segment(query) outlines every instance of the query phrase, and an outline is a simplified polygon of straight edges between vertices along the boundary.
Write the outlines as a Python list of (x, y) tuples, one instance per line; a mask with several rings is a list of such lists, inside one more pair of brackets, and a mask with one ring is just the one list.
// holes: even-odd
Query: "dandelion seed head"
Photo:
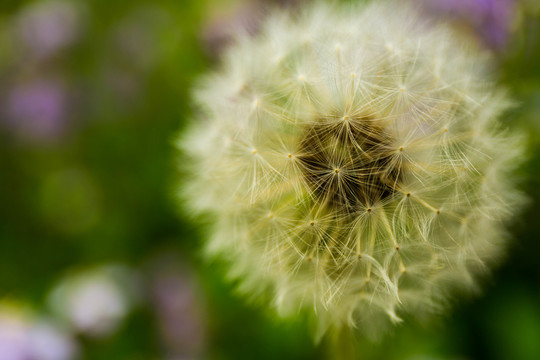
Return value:
[[(306, 310), (315, 315), (318, 337), (331, 328), (354, 327), (374, 336), (390, 324), (399, 322), (401, 314), (419, 315), (442, 308), (455, 289), (475, 290), (478, 277), (504, 252), (505, 223), (523, 201), (510, 175), (522, 156), (518, 138), (501, 130), (498, 118), (510, 103), (503, 92), (491, 83), (487, 71), (490, 59), (471, 42), (456, 39), (450, 28), (419, 17), (414, 7), (397, 1), (344, 7), (316, 4), (308, 6), (298, 18), (281, 13), (271, 15), (257, 37), (240, 37), (224, 56), (223, 67), (203, 80), (195, 97), (202, 110), (201, 119), (179, 143), (190, 157), (192, 179), (183, 189), (193, 210), (214, 214), (216, 221), (207, 251), (212, 256), (222, 256), (230, 261), (231, 276), (240, 280), (241, 291), (254, 296), (269, 294), (281, 315)], [(241, 90), (234, 86), (241, 80)]]

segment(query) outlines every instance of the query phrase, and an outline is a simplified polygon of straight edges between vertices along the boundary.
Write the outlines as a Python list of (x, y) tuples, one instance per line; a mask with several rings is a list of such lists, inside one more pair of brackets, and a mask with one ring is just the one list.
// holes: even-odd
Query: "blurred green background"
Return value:
[[(35, 357), (29, 360), (100, 359), (332, 359), (325, 343), (313, 345), (308, 326), (300, 321), (281, 321), (262, 304), (251, 304), (234, 293), (235, 285), (224, 281), (224, 264), (203, 261), (199, 250), (206, 234), (203, 224), (182, 211), (176, 194), (181, 178), (174, 141), (196, 111), (190, 103), (190, 90), (197, 76), (214, 67), (232, 28), (245, 25), (254, 29), (272, 1), (199, 0), (115, 1), (30, 1), (2, 0), (0, 7), (0, 314), (3, 305), (9, 314), (32, 313), (25, 317), (55, 322), (75, 348), (70, 356)], [(481, 295), (455, 304), (450, 312), (426, 326), (411, 319), (376, 345), (357, 339), (364, 359), (540, 359), (540, 6), (531, 1), (500, 1), (511, 5), (492, 17), (444, 7), (436, 16), (451, 17), (457, 25), (485, 42), (496, 58), (495, 76), (514, 98), (517, 106), (502, 120), (507, 127), (526, 133), (529, 159), (520, 170), (521, 186), (532, 200), (510, 228), (513, 240), (506, 261), (485, 284)], [(84, 274), (98, 272), (111, 279), (116, 290), (101, 286), (89, 287), (104, 304), (122, 303), (122, 310), (99, 321), (114, 319), (111, 331), (103, 331), (91, 324), (66, 319), (65, 309), (77, 309), (70, 295), (58, 295), (59, 284), (83, 282)], [(83, 315), (99, 311), (97, 300), (81, 307)], [(20, 360), (3, 352), (0, 340), (0, 360)], [(301, 6), (301, 1), (280, 1), (280, 6)], [(122, 276), (111, 275), (108, 266), (121, 268)], [(2, 322), (7, 323), (0, 315), (0, 338), (5, 334)]]

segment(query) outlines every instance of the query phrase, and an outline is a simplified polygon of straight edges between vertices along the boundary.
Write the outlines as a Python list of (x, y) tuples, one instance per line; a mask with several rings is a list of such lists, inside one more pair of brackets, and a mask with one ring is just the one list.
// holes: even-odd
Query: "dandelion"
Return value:
[(318, 337), (331, 328), (357, 327), (369, 335), (376, 335), (390, 324), (399, 322), (403, 313), (418, 316), (441, 309), (455, 290), (476, 290), (478, 277), (505, 251), (505, 223), (521, 202), (510, 173), (522, 155), (517, 137), (502, 131), (497, 118), (510, 106), (506, 94), (491, 83), (487, 72), (489, 56), (467, 39), (457, 38), (449, 26), (420, 17), (413, 6), (394, 1), (344, 7), (316, 4), (293, 16), (278, 12), (269, 18), (256, 38), (240, 34), (224, 57), (223, 68), (205, 78), (194, 96), (202, 110), (199, 122), (179, 143), (190, 157), (192, 178), (183, 189), (193, 210), (214, 214), (215, 222), (207, 253), (228, 259), (232, 277), (240, 280), (240, 289), (250, 295), (271, 294), (275, 307), (283, 316), (307, 309), (316, 319)]

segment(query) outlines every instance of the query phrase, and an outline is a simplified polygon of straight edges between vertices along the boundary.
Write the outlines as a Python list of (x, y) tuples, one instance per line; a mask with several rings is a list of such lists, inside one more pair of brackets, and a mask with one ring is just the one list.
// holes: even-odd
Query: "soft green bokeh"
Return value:
[[(204, 219), (193, 219), (181, 209), (175, 194), (182, 179), (178, 172), (178, 154), (173, 143), (195, 111), (190, 101), (190, 90), (197, 76), (216, 65), (214, 54), (208, 50), (207, 36), (212, 23), (219, 23), (220, 12), (231, 14), (242, 1), (201, 0), (115, 1), (95, 0), (81, 1), (77, 39), (45, 59), (31, 54), (13, 33), (17, 19), (30, 1), (1, 0), (0, 13), (0, 299), (18, 299), (33, 306), (37, 312), (47, 313), (46, 297), (51, 288), (71, 269), (112, 262), (126, 264), (144, 272), (150, 262), (164, 252), (177, 256), (194, 270), (201, 293), (200, 305), (204, 310), (204, 350), (198, 357), (213, 359), (333, 359), (327, 344), (313, 345), (307, 324), (300, 321), (282, 322), (262, 304), (251, 304), (234, 293), (234, 285), (223, 280), (224, 264), (204, 262), (199, 252), (205, 236)], [(532, 5), (521, 10), (515, 32), (506, 49), (496, 54), (498, 62), (494, 72), (516, 101), (516, 106), (504, 120), (506, 126), (526, 132), (530, 158), (520, 172), (523, 179), (522, 187), (532, 201), (510, 230), (514, 239), (505, 262), (484, 285), (483, 294), (455, 304), (452, 311), (426, 325), (410, 320), (376, 345), (358, 339), (363, 359), (540, 359), (540, 66), (540, 14)], [(30, 136), (5, 124), (10, 91), (19, 84), (30, 84), (39, 79), (60, 81), (67, 100), (62, 132), (54, 137)], [(166, 359), (154, 309), (143, 302), (111, 337), (98, 340), (78, 335), (83, 359)]]

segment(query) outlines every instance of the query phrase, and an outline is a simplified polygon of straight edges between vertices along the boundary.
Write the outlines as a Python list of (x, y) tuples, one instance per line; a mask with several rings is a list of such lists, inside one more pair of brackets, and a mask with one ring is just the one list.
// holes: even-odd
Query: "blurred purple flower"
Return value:
[(0, 314), (0, 360), (25, 360), (27, 344), (27, 340), (25, 335), (26, 325), (23, 321), (8, 313)]
[(159, 330), (162, 335), (165, 349), (167, 353), (167, 359), (189, 359), (200, 358), (204, 352), (205, 338), (205, 323), (202, 302), (202, 296), (197, 288), (195, 279), (191, 269), (186, 265), (166, 256), (157, 260), (150, 283), (151, 296), (157, 316)]
[(2, 306), (0, 309), (0, 360), (70, 360), (76, 358), (77, 352), (77, 347), (71, 336), (61, 330), (52, 323), (46, 320), (36, 320), (26, 314), (15, 308)]
[(81, 29), (81, 12), (76, 2), (71, 1), (49, 0), (33, 3), (24, 9), (19, 16), (18, 23), (18, 34), (23, 45), (35, 56), (39, 58), (47, 57), (64, 48), (74, 43), (80, 35)]
[(34, 80), (31, 82), (17, 85), (11, 89), (7, 97), (7, 104), (5, 105), (6, 117), (5, 121), (8, 126), (23, 137), (34, 139), (48, 140), (56, 138), (63, 133), (66, 127), (66, 120), (68, 100), (65, 88), (60, 82), (52, 80)]
[(256, 1), (246, 2), (239, 5), (228, 14), (220, 14), (209, 22), (206, 26), (203, 33), (203, 40), (210, 55), (217, 56), (231, 41), (234, 34), (241, 30), (253, 35), (259, 28), (263, 12), (261, 9), (265, 5), (265, 1), (257, 0)]
[(467, 24), (472, 27), (479, 37), (485, 41), (487, 45), (497, 50), (501, 50), (507, 43), (510, 33), (512, 23), (516, 10), (518, 0), (421, 0), (422, 4), (429, 12)]
[(271, 6), (289, 7), (293, 8), (305, 0), (242, 0), (229, 11), (219, 11), (216, 15), (212, 16), (203, 29), (203, 42), (209, 55), (216, 57), (229, 45), (235, 34), (239, 31), (243, 31), (249, 34), (256, 34), (264, 18), (264, 14), (268, 12)]

